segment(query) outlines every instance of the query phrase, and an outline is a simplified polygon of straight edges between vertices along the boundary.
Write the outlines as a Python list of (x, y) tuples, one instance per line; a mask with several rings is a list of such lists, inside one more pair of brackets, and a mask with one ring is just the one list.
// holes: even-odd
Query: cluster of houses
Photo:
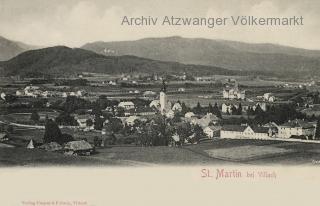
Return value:
[(17, 90), (16, 92), (16, 96), (21, 97), (31, 97), (35, 98), (40, 97), (63, 97), (74, 96), (81, 97), (86, 95), (88, 93), (83, 90), (73, 91), (69, 92), (51, 91), (43, 91), (37, 86), (27, 86), (22, 90)]
[(220, 133), (220, 138), (241, 139), (258, 139), (279, 138), (286, 139), (290, 138), (301, 139), (311, 140), (315, 139), (316, 126), (316, 122), (307, 122), (303, 120), (297, 120), (290, 121), (280, 125), (274, 123), (270, 123), (265, 125), (258, 126), (242, 125), (226, 125), (221, 128)]
[(234, 108), (238, 109), (240, 106), (241, 104), (242, 112), (246, 112), (251, 108), (254, 112), (258, 106), (259, 105), (262, 110), (265, 111), (267, 110), (267, 104), (264, 102), (259, 102), (241, 101), (242, 102), (234, 101), (227, 101), (222, 104), (222, 113), (231, 113), (233, 108)]

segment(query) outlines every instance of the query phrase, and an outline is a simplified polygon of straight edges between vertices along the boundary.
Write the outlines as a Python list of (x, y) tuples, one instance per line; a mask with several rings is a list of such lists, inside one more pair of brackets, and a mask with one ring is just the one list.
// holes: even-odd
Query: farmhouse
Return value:
[(192, 112), (188, 112), (185, 114), (185, 118), (191, 118), (197, 116)]
[(134, 116), (132, 115), (141, 116), (148, 116), (155, 115), (157, 111), (156, 110), (154, 107), (150, 108), (151, 107), (137, 107), (137, 108), (126, 110), (124, 114), (126, 115), (124, 116)]
[(204, 128), (210, 125), (211, 124), (215, 125), (216, 124), (218, 123), (219, 119), (217, 116), (212, 114), (213, 113), (208, 113), (208, 114), (199, 119), (197, 118), (191, 118), (191, 122), (192, 124), (196, 124), (202, 127), (203, 128)]
[(276, 98), (275, 97), (272, 93), (266, 93), (263, 95), (263, 99), (266, 101), (270, 102), (274, 102)]
[(208, 127), (204, 128), (203, 132), (207, 135), (207, 137), (211, 139), (215, 137), (219, 137), (221, 128), (223, 127), (219, 126), (206, 126)]
[(83, 140), (79, 140), (81, 141), (73, 141), (66, 143), (65, 147), (64, 145), (65, 154), (78, 155), (90, 155), (94, 150), (94, 148), (87, 142)]
[(140, 118), (136, 116), (131, 116), (126, 119), (125, 120), (125, 124), (127, 124), (129, 126), (133, 126), (136, 120), (139, 120)]
[(173, 111), (177, 111), (181, 112), (182, 111), (182, 107), (180, 103), (179, 104), (178, 102), (174, 104), (172, 108)]
[(151, 107), (153, 107), (157, 109), (160, 109), (160, 100), (154, 100), (148, 105)]
[(278, 126), (279, 131), (278, 134), (279, 139), (280, 138), (289, 138), (293, 136), (304, 136), (308, 138), (309, 139), (314, 139), (316, 127), (314, 124), (300, 120), (293, 120), (295, 121), (290, 121)]
[(157, 93), (156, 95), (156, 92), (150, 91), (146, 91), (143, 93), (143, 97), (153, 98), (156, 97)]
[(5, 133), (0, 133), (0, 142), (3, 141), (9, 140), (8, 135)]
[(92, 115), (86, 114), (84, 115), (76, 115), (75, 118), (79, 126), (79, 127), (84, 128), (88, 127), (89, 126), (91, 130), (92, 128), (93, 130), (93, 125), (90, 125), (92, 126), (87, 125), (87, 121), (90, 119), (91, 119), (93, 123), (94, 121), (94, 117)]
[(226, 125), (221, 128), (221, 133), (220, 131), (221, 138), (241, 139), (248, 139), (246, 138), (255, 139), (265, 139), (270, 137), (269, 134), (269, 128), (267, 127), (248, 126), (238, 125)]
[(125, 101), (127, 102), (120, 102), (118, 105), (118, 107), (121, 107), (127, 110), (132, 109), (136, 108), (135, 107), (134, 103), (130, 101)]

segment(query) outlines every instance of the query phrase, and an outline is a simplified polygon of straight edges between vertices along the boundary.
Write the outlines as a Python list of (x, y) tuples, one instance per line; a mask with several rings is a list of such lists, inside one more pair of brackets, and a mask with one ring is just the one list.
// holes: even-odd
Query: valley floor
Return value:
[(203, 165), (269, 165), (315, 165), (320, 159), (320, 144), (305, 143), (299, 142), (287, 142), (259, 140), (234, 140), (222, 139), (213, 141), (201, 143), (197, 145), (189, 145), (181, 147), (147, 147), (125, 146), (118, 146), (102, 148), (97, 148), (97, 153), (90, 156), (68, 156), (58, 153), (45, 151), (37, 149), (28, 149), (20, 147), (4, 147), (0, 146), (0, 166), (5, 167), (26, 166), (30, 167), (47, 166), (79, 166), (83, 167), (90, 166), (154, 166), (161, 165), (180, 166)]

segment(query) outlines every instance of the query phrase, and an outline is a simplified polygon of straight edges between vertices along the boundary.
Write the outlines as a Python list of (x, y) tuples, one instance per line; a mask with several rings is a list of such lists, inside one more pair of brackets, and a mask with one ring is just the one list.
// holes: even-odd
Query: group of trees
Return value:
[(215, 103), (213, 107), (211, 103), (209, 103), (208, 107), (202, 107), (200, 103), (198, 102), (196, 106), (192, 108), (193, 109), (189, 111), (191, 111), (198, 115), (204, 115), (208, 113), (211, 113), (215, 115), (220, 118), (222, 117), (221, 112), (219, 108), (217, 103)]
[(71, 135), (62, 133), (58, 126), (56, 122), (51, 119), (47, 119), (46, 121), (45, 128), (44, 139), (43, 137), (44, 143), (56, 142), (60, 144), (62, 144), (74, 140), (72, 136)]
[(277, 105), (277, 106), (272, 105), (271, 107), (267, 107), (267, 109), (265, 112), (260, 108), (262, 110), (256, 109), (255, 114), (254, 122), (258, 124), (264, 124), (270, 122), (274, 122), (278, 124), (281, 124), (288, 121), (288, 120), (301, 119), (305, 119), (306, 115), (298, 111), (297, 110), (295, 105), (293, 104), (285, 104), (281, 105)]

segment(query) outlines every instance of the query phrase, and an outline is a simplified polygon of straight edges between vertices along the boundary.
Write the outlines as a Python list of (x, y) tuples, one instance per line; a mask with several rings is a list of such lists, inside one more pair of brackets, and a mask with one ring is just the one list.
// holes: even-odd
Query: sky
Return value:
[[(102, 41), (112, 41), (135, 40), (148, 37), (156, 37), (179, 36), (193, 38), (223, 39), (255, 43), (273, 43), (309, 49), (320, 49), (320, 0), (308, 0), (304, 1), (298, 0), (0, 0), (0, 36), (10, 39), (34, 45), (43, 46), (65, 45), (72, 47), (79, 47), (89, 42)], [(124, 16), (131, 17), (151, 16), (161, 18), (166, 15), (180, 17), (225, 17), (241, 15), (263, 17), (282, 17), (303, 16), (305, 25), (288, 27), (282, 26), (255, 27), (233, 26), (216, 27), (212, 29), (205, 27), (184, 27), (178, 26), (174, 27), (162, 26), (124, 26), (120, 24)]]

